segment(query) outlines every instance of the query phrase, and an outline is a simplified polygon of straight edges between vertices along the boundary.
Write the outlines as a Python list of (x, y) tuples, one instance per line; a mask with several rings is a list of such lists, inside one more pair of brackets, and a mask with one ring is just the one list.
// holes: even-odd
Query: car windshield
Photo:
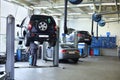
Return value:
[(77, 33), (85, 34), (88, 34), (88, 32), (86, 31), (81, 31)]
[(64, 48), (76, 48), (72, 45), (62, 44), (61, 47)]

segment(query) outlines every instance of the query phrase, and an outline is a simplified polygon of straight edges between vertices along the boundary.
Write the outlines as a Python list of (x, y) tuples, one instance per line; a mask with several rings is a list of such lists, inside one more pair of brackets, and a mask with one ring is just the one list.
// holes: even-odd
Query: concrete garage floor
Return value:
[[(78, 63), (79, 64), (67, 63), (61, 63), (60, 62), (59, 67), (47, 67), (53, 64), (51, 63), (53, 62), (49, 62), (49, 61), (46, 63), (41, 62), (41, 60), (38, 60), (38, 65), (42, 67), (40, 68), (25, 68), (29, 66), (29, 63), (27, 62), (19, 62), (15, 63), (15, 65), (16, 67), (20, 67), (22, 68), (15, 68), (15, 80), (120, 80), (120, 59), (119, 61), (117, 57), (111, 57), (96, 56), (92, 57), (89, 57), (81, 59), (80, 60)], [(46, 67), (43, 67), (44, 66)]]
[[(87, 57), (89, 58), (84, 58), (79, 60), (78, 64), (68, 63), (61, 63), (60, 62), (59, 67), (47, 67), (48, 66), (53, 64), (51, 62), (43, 63), (39, 60), (38, 59), (38, 64), (39, 66), (40, 64), (41, 68), (15, 68), (15, 80), (120, 80), (120, 61), (115, 57)], [(28, 66), (28, 63), (24, 62), (25, 63), (18, 62), (20, 63), (16, 63), (15, 66), (24, 66), (22, 65)], [(42, 67), (42, 64), (43, 66), (47, 66), (46, 67)]]

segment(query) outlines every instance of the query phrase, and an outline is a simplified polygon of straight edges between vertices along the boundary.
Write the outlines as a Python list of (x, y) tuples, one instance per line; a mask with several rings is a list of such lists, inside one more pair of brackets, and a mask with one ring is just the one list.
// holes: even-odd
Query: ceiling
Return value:
[[(76, 19), (87, 18), (91, 18), (91, 16), (94, 12), (98, 12), (98, 13), (102, 14), (103, 17), (102, 18), (108, 22), (120, 21), (120, 0), (82, 0), (84, 1), (80, 4), (76, 5), (74, 5), (69, 2), (68, 3), (68, 11), (67, 9), (68, 15), (68, 19)], [(65, 0), (4, 0), (7, 1), (11, 2), (17, 4), (18, 4), (27, 8), (31, 10), (39, 10), (41, 13), (42, 15), (43, 13), (46, 14), (54, 16), (61, 17), (64, 15), (64, 8)]]

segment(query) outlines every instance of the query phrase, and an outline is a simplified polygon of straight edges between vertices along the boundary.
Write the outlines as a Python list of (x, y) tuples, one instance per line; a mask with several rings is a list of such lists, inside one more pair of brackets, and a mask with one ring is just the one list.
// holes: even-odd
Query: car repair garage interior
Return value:
[(120, 80), (120, 0), (0, 0), (0, 80)]

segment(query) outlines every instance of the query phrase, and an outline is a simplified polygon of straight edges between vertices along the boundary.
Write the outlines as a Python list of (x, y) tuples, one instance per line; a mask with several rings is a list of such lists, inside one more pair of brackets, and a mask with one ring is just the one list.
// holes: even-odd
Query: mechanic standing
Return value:
[(38, 45), (36, 41), (35, 42), (31, 42), (30, 45), (30, 51), (32, 59), (32, 63), (29, 65), (34, 66), (38, 66), (36, 65), (37, 61), (37, 55)]

